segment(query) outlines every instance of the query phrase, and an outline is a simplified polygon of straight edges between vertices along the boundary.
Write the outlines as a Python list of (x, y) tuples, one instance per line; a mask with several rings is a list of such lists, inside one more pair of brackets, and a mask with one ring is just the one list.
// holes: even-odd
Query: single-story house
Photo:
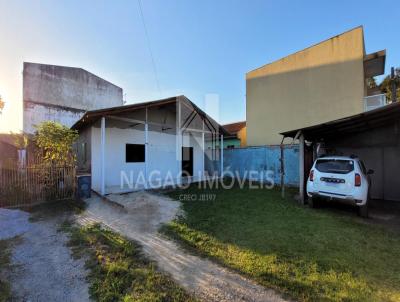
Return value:
[(300, 180), (299, 189), (302, 200), (304, 201), (306, 181), (314, 160), (321, 154), (350, 155), (355, 155), (363, 160), (367, 168), (375, 171), (371, 176), (372, 185), (371, 198), (375, 199), (393, 201), (400, 201), (399, 173), (400, 169), (400, 103), (396, 102), (391, 104), (372, 110), (340, 119), (331, 121), (308, 127), (288, 131), (281, 133), (284, 137), (299, 140), (299, 170)]
[(241, 122), (237, 122), (223, 125), (223, 126), (228, 133), (229, 131), (229, 135), (224, 136), (224, 148), (228, 148), (231, 149), (235, 148), (246, 147), (246, 121), (239, 121)]
[(217, 141), (222, 141), (224, 135), (228, 133), (217, 122), (184, 96), (179, 96), (159, 100), (97, 110), (89, 111), (71, 127), (79, 131), (80, 137), (78, 143), (78, 170), (91, 173), (92, 183), (92, 189), (102, 195), (113, 193), (134, 191), (140, 189), (160, 187), (205, 179), (210, 174), (216, 176), (216, 171), (209, 167), (219, 167), (218, 174), (222, 173), (223, 150), (219, 148), (214, 148), (205, 152), (205, 141), (211, 142), (212, 146), (216, 146)]

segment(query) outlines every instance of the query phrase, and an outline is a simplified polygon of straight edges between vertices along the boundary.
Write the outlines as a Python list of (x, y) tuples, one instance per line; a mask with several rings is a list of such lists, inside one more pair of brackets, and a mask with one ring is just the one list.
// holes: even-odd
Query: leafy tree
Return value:
[(368, 88), (373, 88), (377, 87), (377, 85), (376, 81), (374, 77), (370, 77), (372, 78), (367, 78), (367, 84)]
[(392, 86), (393, 80), (396, 84), (396, 88), (397, 87), (396, 91), (397, 99), (400, 97), (400, 70), (398, 69), (396, 69), (395, 79), (391, 79), (390, 75), (386, 76), (379, 85), (380, 91), (381, 89), (382, 93), (386, 94), (387, 99), (392, 100)]
[(46, 121), (36, 126), (37, 130), (34, 137), (34, 140), (38, 148), (39, 155), (42, 157), (45, 162), (57, 165), (65, 165), (74, 164), (76, 160), (76, 156), (73, 147), (74, 142), (78, 139), (78, 132), (58, 123), (50, 121)]

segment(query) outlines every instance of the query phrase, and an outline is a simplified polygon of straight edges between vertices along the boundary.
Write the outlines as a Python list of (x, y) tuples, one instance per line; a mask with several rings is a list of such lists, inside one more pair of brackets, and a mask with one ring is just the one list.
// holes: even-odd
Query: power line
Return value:
[(153, 54), (149, 37), (143, 13), (141, 0), (137, 0), (138, 2), (139, 9), (146, 38), (148, 48), (152, 63), (153, 69), (154, 74), (157, 86), (159, 93), (161, 93), (161, 91), (158, 78), (157, 70)]

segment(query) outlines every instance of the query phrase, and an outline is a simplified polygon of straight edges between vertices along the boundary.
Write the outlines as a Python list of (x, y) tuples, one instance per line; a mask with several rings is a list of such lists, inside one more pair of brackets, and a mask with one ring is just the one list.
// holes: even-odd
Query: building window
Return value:
[(141, 162), (145, 162), (145, 145), (143, 144), (126, 144), (126, 162), (128, 163)]
[(228, 145), (227, 148), (230, 149), (234, 149), (236, 147), (233, 145)]

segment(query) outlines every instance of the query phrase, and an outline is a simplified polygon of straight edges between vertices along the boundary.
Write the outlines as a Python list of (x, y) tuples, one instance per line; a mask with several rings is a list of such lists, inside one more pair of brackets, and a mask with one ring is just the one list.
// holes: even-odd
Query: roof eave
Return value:
[(365, 78), (370, 78), (376, 76), (378, 76), (384, 74), (385, 70), (386, 52), (385, 48), (384, 50), (378, 51), (364, 56), (364, 68)]

